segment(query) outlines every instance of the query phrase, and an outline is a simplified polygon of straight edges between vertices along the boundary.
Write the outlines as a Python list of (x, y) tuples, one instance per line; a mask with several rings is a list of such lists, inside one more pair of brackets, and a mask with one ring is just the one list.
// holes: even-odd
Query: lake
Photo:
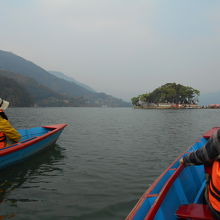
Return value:
[(11, 108), (6, 111), (12, 124), (17, 128), (26, 128), (61, 123), (69, 123), (56, 143), (47, 150), (36, 155), (16, 165), (0, 171), (0, 215), (0, 219), (29, 219), (44, 220), (48, 219), (105, 220), (115, 220), (124, 219), (129, 213), (140, 197), (150, 185), (173, 160), (191, 145), (206, 131), (215, 126), (220, 126), (220, 110), (214, 109), (156, 110), (144, 110), (128, 108)]

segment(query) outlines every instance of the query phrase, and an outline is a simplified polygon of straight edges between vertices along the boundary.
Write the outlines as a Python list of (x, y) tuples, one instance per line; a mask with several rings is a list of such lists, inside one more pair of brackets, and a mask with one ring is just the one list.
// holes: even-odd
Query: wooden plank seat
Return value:
[(215, 220), (215, 219), (212, 215), (210, 210), (209, 209), (208, 205), (200, 204), (195, 204), (195, 203), (193, 204), (181, 205), (177, 211), (176, 212), (177, 217), (181, 219), (201, 220)]

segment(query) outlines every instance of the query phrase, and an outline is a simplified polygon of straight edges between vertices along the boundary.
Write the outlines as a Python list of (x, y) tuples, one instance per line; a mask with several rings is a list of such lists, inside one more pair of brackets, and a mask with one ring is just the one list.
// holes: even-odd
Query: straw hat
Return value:
[(9, 104), (9, 102), (4, 100), (0, 98), (0, 109), (5, 110), (8, 108)]

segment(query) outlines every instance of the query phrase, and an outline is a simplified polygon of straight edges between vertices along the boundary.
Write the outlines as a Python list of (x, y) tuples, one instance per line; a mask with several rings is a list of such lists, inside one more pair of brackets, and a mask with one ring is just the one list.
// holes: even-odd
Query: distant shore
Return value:
[(163, 106), (157, 105), (159, 106), (133, 106), (135, 110), (136, 109), (220, 109), (220, 107), (218, 105), (214, 106), (213, 105), (203, 106), (196, 105), (182, 106)]

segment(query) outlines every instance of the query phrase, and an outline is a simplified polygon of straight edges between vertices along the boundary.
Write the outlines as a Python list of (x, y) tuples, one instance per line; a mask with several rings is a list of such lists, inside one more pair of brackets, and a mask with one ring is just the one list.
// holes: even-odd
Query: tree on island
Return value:
[(142, 105), (140, 103), (154, 104), (163, 103), (181, 104), (185, 105), (196, 104), (198, 103), (198, 98), (200, 94), (200, 91), (191, 87), (187, 86), (184, 86), (180, 84), (172, 83), (168, 83), (160, 87), (156, 88), (153, 92), (147, 93), (137, 96), (139, 97), (134, 97), (131, 99), (133, 106), (138, 106)]

